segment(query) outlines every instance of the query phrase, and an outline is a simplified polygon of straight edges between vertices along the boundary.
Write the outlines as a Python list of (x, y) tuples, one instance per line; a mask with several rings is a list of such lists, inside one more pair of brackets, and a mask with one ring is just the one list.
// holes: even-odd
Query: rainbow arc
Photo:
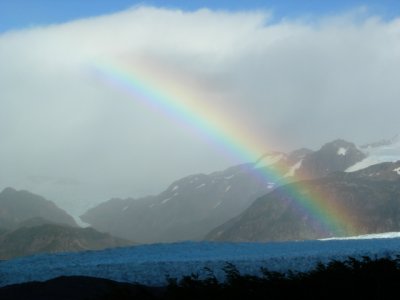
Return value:
[[(263, 139), (250, 132), (239, 122), (230, 120), (229, 117), (201, 99), (201, 95), (187, 87), (177, 84), (180, 80), (176, 78), (176, 74), (166, 74), (162, 68), (144, 66), (139, 64), (132, 65), (128, 63), (97, 63), (92, 65), (96, 75), (101, 81), (110, 84), (120, 91), (130, 95), (133, 101), (138, 101), (153, 112), (160, 114), (192, 131), (197, 135), (205, 139), (223, 154), (242, 162), (256, 162), (268, 146)], [(254, 175), (266, 182), (280, 182), (284, 187), (285, 197), (290, 200), (297, 209), (305, 213), (317, 223), (319, 228), (322, 232), (337, 236), (356, 234), (356, 226), (346, 208), (335, 201), (329, 201), (329, 196), (322, 191), (312, 193), (303, 180), (293, 184), (293, 178), (287, 178), (285, 175), (288, 169), (285, 164), (278, 164), (271, 167), (266, 167), (253, 169)]]

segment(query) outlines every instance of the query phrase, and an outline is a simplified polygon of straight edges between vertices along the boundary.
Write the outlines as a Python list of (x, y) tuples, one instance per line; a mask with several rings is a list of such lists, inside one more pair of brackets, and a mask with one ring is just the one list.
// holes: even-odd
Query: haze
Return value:
[(316, 148), (332, 139), (341, 138), (360, 144), (389, 137), (398, 133), (400, 104), (400, 18), (385, 19), (364, 7), (357, 7), (344, 13), (321, 17), (273, 18), (273, 12), (268, 10), (230, 12), (207, 9), (191, 11), (143, 6), (137, 6), (117, 13), (46, 26), (7, 31), (0, 34), (0, 188), (11, 186), (36, 192), (49, 198), (76, 216), (89, 207), (113, 197), (137, 197), (160, 192), (174, 180), (189, 174), (215, 171), (243, 162), (223, 153), (214, 145), (181, 122), (150, 109), (134, 97), (98, 78), (92, 68), (100, 61), (130, 63), (158, 70), (177, 86), (188, 89), (209, 107), (216, 107), (248, 131), (264, 140), (267, 150), (289, 151), (301, 147)]

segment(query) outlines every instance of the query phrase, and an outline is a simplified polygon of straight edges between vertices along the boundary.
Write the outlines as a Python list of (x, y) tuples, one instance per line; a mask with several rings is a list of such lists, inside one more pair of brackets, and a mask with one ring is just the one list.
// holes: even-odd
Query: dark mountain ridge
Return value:
[[(395, 231), (400, 231), (400, 161), (395, 163), (384, 163), (375, 165), (359, 171), (350, 173), (338, 172), (322, 178), (292, 183), (278, 188), (262, 197), (258, 198), (250, 207), (236, 217), (211, 231), (205, 238), (209, 240), (228, 241), (277, 241), (315, 239), (325, 238), (335, 236), (344, 236)], [(305, 208), (298, 209), (298, 200), (287, 190), (300, 192), (303, 201), (319, 201), (328, 214), (347, 213), (349, 224), (343, 224), (343, 232), (336, 232), (327, 228), (321, 230), (321, 226)]]

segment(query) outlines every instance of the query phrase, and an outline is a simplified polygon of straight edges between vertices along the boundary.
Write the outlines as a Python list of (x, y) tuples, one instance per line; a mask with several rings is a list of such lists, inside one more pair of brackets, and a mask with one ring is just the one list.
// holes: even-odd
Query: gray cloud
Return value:
[[(387, 21), (357, 12), (316, 20), (284, 20), (270, 24), (268, 12), (254, 12), (232, 13), (203, 10), (188, 12), (147, 7), (137, 7), (120, 13), (50, 26), (10, 32), (0, 35), (0, 134), (2, 142), (0, 149), (0, 185), (27, 189), (44, 194), (76, 214), (87, 207), (113, 196), (139, 196), (160, 191), (173, 180), (191, 173), (216, 171), (236, 162), (224, 156), (181, 124), (148, 109), (129, 95), (94, 77), (90, 66), (100, 61), (138, 62), (162, 68), (167, 77), (182, 79), (181, 85), (193, 85), (193, 94), (200, 94), (207, 105), (219, 107), (265, 141), (269, 147), (287, 150), (304, 146), (315, 147), (329, 140), (341, 137), (360, 143), (395, 135), (400, 124), (398, 116), (400, 89), (400, 19)], [(56, 178), (68, 178), (69, 182), (80, 182), (75, 185), (58, 184)], [(32, 180), (28, 178), (55, 178), (51, 180)]]

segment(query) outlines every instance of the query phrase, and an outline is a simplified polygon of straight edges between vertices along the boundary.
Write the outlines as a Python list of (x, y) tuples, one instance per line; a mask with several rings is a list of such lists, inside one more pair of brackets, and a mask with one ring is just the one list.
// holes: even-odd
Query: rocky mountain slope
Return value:
[[(293, 240), (316, 239), (329, 237), (395, 231), (400, 231), (400, 161), (395, 163), (390, 162), (374, 165), (356, 172), (348, 173), (342, 172), (334, 173), (326, 177), (307, 181), (293, 183), (280, 187), (258, 199), (247, 209), (241, 214), (213, 230), (205, 238), (209, 240), (228, 241), (274, 241)], [(319, 205), (332, 210), (327, 212), (335, 217), (345, 218), (341, 215), (333, 215), (347, 213), (347, 221), (343, 224), (343, 232), (336, 232), (331, 228), (321, 228), (314, 216), (304, 205), (314, 206), (313, 201), (319, 201)], [(289, 191), (301, 191), (302, 201), (312, 201), (307, 204), (302, 204)]]
[(335, 171), (342, 171), (364, 158), (364, 154), (352, 144), (341, 140), (325, 144), (320, 150), (314, 152), (307, 149), (301, 149), (288, 154), (277, 152), (268, 152), (253, 164), (246, 164), (229, 168), (226, 170), (206, 175), (202, 174), (192, 175), (178, 180), (170, 185), (168, 189), (158, 195), (139, 199), (113, 199), (93, 208), (85, 213), (80, 219), (97, 229), (106, 232), (141, 243), (166, 242), (201, 239), (212, 229), (222, 224), (243, 211), (259, 197), (271, 191), (279, 185), (301, 178), (313, 178), (323, 176)]
[(192, 175), (181, 179), (174, 182), (163, 192), (158, 195), (139, 199), (113, 199), (90, 210), (83, 215), (80, 219), (101, 231), (107, 231), (114, 235), (144, 243), (159, 242), (166, 242), (191, 239), (199, 239), (211, 229), (247, 208), (253, 200), (269, 191), (275, 186), (273, 182), (264, 182), (251, 175), (252, 165), (242, 165), (220, 172), (216, 172), (208, 175), (202, 174)]

